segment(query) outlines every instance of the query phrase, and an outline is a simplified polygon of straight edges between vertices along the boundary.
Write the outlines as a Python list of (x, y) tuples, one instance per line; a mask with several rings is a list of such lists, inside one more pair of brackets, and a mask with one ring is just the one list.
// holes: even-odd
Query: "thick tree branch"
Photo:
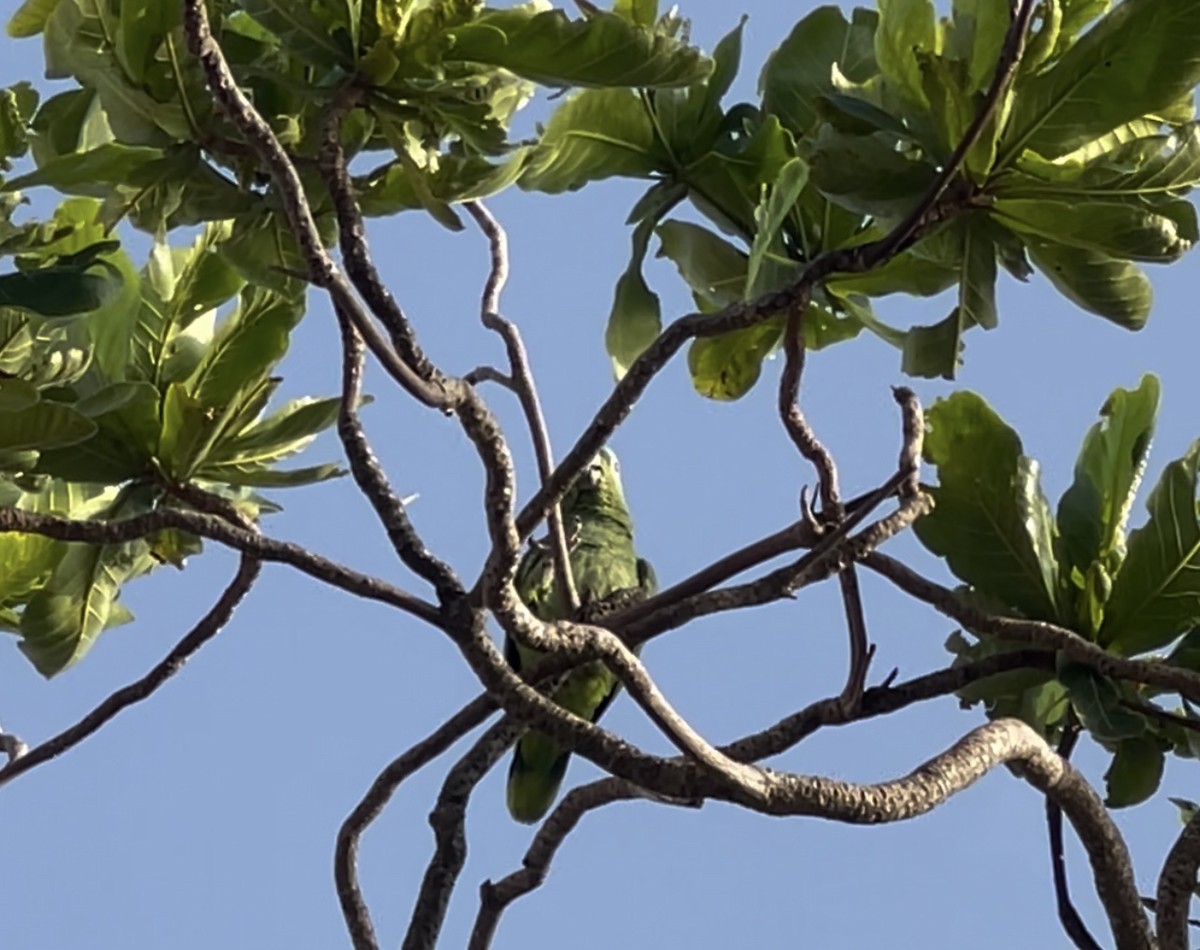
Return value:
[(100, 520), (80, 521), (6, 507), (0, 509), (0, 532), (21, 532), (37, 534), (59, 540), (100, 544), (120, 543), (141, 538), (167, 528), (177, 528), (219, 543), (262, 561), (287, 564), (316, 579), (353, 595), (389, 604), (443, 630), (448, 626), (447, 620), (436, 607), (380, 579), (363, 574), (319, 556), (296, 544), (278, 541), (230, 524), (213, 515), (164, 507), (143, 515), (112, 521)]
[(1197, 873), (1200, 868), (1200, 813), (1193, 815), (1168, 853), (1159, 877), (1156, 894), (1156, 928), (1161, 950), (1189, 950), (1188, 912), (1197, 882)]
[(1103, 649), (1069, 630), (1047, 622), (991, 615), (961, 601), (953, 591), (922, 576), (905, 565), (881, 553), (873, 552), (862, 560), (863, 564), (892, 581), (899, 588), (917, 599), (929, 604), (977, 635), (993, 636), (1042, 648), (1058, 650), (1070, 660), (1086, 665), (1100, 673), (1124, 680), (1146, 684), (1177, 692), (1191, 700), (1200, 702), (1200, 674), (1158, 662), (1124, 658)]
[(77, 723), (48, 740), (32, 748), (0, 770), (0, 786), (39, 765), (56, 758), (96, 732), (125, 709), (146, 699), (170, 678), (175, 675), (196, 652), (225, 626), (236, 607), (250, 590), (261, 569), (261, 561), (243, 552), (237, 573), (213, 606), (161, 661), (144, 676), (111, 694)]

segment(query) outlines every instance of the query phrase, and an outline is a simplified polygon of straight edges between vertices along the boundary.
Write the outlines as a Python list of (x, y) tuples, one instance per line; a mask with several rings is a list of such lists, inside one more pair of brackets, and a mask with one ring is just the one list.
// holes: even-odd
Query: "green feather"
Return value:
[[(650, 565), (637, 557), (633, 543), (633, 527), (621, 485), (617, 460), (611, 450), (603, 449), (584, 471), (559, 506), (570, 541), (570, 566), (581, 605), (602, 601), (620, 591), (639, 591), (643, 597), (654, 593), (655, 577)], [(543, 733), (529, 731), (518, 742), (508, 777), (507, 804), (514, 819), (527, 823), (537, 822), (552, 806), (564, 776), (570, 755)], [(544, 621), (568, 619), (569, 607), (554, 578), (552, 559), (545, 542), (534, 542), (519, 564), (515, 581), (517, 592), (533, 613)], [(603, 663), (592, 663), (573, 671), (552, 697), (561, 706), (587, 720), (595, 722), (615, 697), (620, 683)], [(518, 671), (534, 662), (540, 655), (508, 639), (504, 647), (507, 660)]]

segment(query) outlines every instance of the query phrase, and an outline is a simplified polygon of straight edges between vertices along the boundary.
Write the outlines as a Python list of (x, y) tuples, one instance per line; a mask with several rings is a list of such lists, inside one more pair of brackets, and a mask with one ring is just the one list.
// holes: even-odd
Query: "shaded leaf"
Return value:
[(924, 447), (926, 459), (937, 468), (939, 483), (934, 490), (935, 510), (915, 523), (916, 536), (930, 551), (944, 558), (955, 575), (983, 593), (1031, 618), (1053, 619), (1056, 615), (1057, 568), (1053, 552), (1053, 520), (1039, 484), (1037, 462), (1023, 455), (1020, 439), (977, 394), (961, 391), (936, 402), (928, 413), (929, 430)]
[(1058, 678), (1067, 689), (1074, 709), (1085, 728), (1099, 741), (1108, 742), (1141, 737), (1146, 730), (1146, 721), (1139, 715), (1120, 705), (1120, 693), (1112, 681), (1087, 666), (1067, 663), (1060, 668)]
[(1105, 804), (1111, 808), (1126, 807), (1142, 803), (1151, 797), (1159, 789), (1165, 764), (1165, 756), (1158, 740), (1149, 736), (1124, 739), (1118, 745), (1110, 765), (1104, 776), (1106, 789)]

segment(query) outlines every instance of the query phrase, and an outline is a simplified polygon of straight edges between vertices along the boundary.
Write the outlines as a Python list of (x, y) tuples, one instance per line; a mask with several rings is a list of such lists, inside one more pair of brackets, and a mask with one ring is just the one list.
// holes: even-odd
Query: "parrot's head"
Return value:
[(627, 514), (627, 508), (620, 476), (620, 466), (616, 455), (609, 447), (603, 447), (585, 467), (563, 500), (563, 506), (568, 512), (584, 508)]

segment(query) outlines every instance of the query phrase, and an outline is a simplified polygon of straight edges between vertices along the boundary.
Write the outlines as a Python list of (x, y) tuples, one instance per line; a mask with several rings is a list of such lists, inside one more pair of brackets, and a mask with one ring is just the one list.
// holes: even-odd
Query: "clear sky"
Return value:
[[(77, 749), (0, 789), (0, 933), (11, 950), (329, 948), (347, 945), (330, 871), (335, 831), (380, 768), (476, 694), (479, 687), (445, 636), (411, 619), (319, 586), (285, 567), (271, 566), (227, 629), (150, 701), (127, 712)], [(1041, 797), (1002, 768), (927, 817), (891, 827), (854, 828), (808, 819), (767, 819), (716, 803), (695, 811), (624, 802), (588, 816), (561, 851), (547, 885), (509, 909), (495, 941), (498, 948), (818, 947), (1067, 947), (1054, 912)], [(970, 333), (960, 380), (915, 384), (926, 403), (958, 386), (980, 391), (1021, 434), (1053, 502), (1067, 485), (1078, 443), (1109, 391), (1153, 370), (1163, 378), (1164, 404), (1148, 479), (1200, 434), (1195, 398), (1198, 257), (1151, 271), (1157, 298), (1148, 327), (1135, 335), (1076, 310), (1037, 275), (1025, 286), (1002, 274), (999, 329)], [(775, 361), (749, 397), (727, 406), (694, 395), (680, 359), (659, 378), (616, 439), (641, 548), (667, 584), (792, 519), (799, 487), (813, 477), (786, 440), (774, 411)], [(556, 448), (567, 448), (611, 386), (602, 328), (629, 248), (624, 218), (641, 189), (637, 183), (605, 182), (564, 198), (509, 192), (489, 203), (511, 235), (513, 273), (503, 308), (525, 333)], [(847, 652), (836, 586), (828, 583), (782, 605), (704, 620), (653, 642), (643, 658), (677, 708), (712, 741), (727, 741), (840, 689)], [(126, 589), (137, 623), (105, 634), (83, 663), (46, 683), (7, 639), (0, 641), (0, 721), (33, 744), (60, 730), (157, 661), (207, 608), (236, 567), (233, 555), (213, 547), (180, 573), (167, 569)], [(456, 423), (393, 397), (382, 374), (371, 373), (367, 430), (400, 493), (420, 492), (412, 516), (434, 550), (472, 579), (485, 552), (479, 464)], [(412, 213), (372, 228), (378, 261), (432, 356), (451, 373), (503, 359), (500, 343), (477, 324), (487, 248), (473, 229), (455, 235)], [(892, 473), (899, 441), (891, 386), (901, 381), (897, 352), (867, 335), (810, 359), (803, 407), (837, 458), (847, 495), (873, 487)], [(947, 697), (880, 720), (815, 734), (772, 766), (867, 782), (905, 774), (982, 720)], [(433, 841), (426, 817), (453, 752), (408, 782), (364, 840), (360, 875), (384, 947), (399, 945)], [(266, 520), (264, 530), (415, 589), (353, 485), (346, 480), (275, 494), (287, 510)], [(463, 947), (478, 905), (478, 883), (516, 869), (532, 833), (504, 811), (502, 766), (479, 786), (468, 815), (469, 856), (441, 946)], [(943, 643), (954, 624), (864, 575), (868, 620), (878, 650), (873, 682), (897, 666), (904, 678), (947, 665)], [(695, 40), (707, 49), (747, 11), (743, 72), (728, 101), (753, 98), (758, 68), (811, 2), (686, 0)], [(1160, 864), (1180, 825), (1166, 794), (1197, 798), (1197, 765), (1171, 759), (1160, 795), (1117, 816), (1132, 845), (1142, 893), (1152, 893)], [(330, 309), (316, 297), (286, 359), (284, 397), (337, 392), (336, 335)], [(41, 74), (40, 44), (1, 38), (0, 84)], [(1072, 843), (1068, 858), (1077, 902), (1101, 943), (1109, 944), (1082, 851)], [(535, 485), (522, 423), (505, 393), (487, 392), (509, 427), (525, 498)], [(624, 697), (604, 724), (659, 752), (669, 747)], [(896, 323), (938, 321), (950, 303), (886, 299), (879, 312)], [(659, 261), (648, 272), (669, 317), (690, 306), (677, 276)], [(945, 580), (943, 568), (905, 537), (886, 548)], [(1085, 739), (1076, 760), (1099, 783), (1107, 760)], [(336, 457), (337, 441), (325, 436), (305, 455), (306, 465)], [(567, 783), (595, 778), (596, 769), (576, 758)]]

